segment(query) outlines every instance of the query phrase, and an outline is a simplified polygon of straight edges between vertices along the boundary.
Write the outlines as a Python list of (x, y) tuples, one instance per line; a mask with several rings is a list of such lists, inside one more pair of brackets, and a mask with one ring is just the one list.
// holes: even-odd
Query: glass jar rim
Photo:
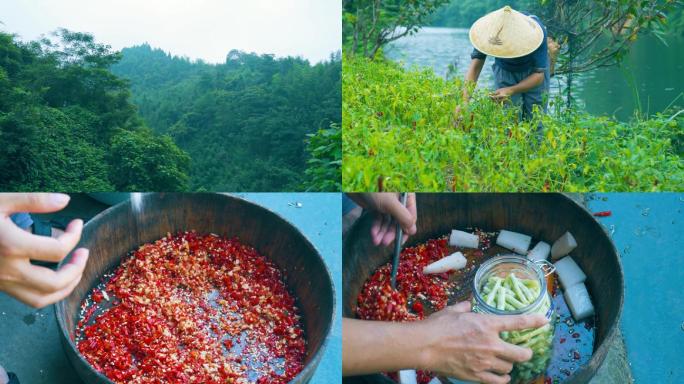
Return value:
[[(498, 315), (515, 315), (526, 314), (531, 310), (538, 307), (543, 300), (547, 292), (546, 275), (541, 266), (524, 256), (511, 254), (493, 257), (481, 264), (476, 272), (473, 281), (473, 293), (477, 306), (485, 309), (487, 313)], [(536, 275), (540, 283), (540, 294), (533, 302), (522, 308), (514, 310), (501, 310), (486, 303), (480, 292), (479, 283), (486, 273), (496, 266), (505, 263), (518, 264), (530, 268)]]

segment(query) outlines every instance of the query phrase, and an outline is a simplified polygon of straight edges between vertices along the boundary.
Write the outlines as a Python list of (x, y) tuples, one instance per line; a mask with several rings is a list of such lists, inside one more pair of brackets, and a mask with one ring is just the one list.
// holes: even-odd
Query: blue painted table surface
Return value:
[(598, 219), (611, 235), (621, 257), (625, 278), (625, 299), (621, 322), (622, 330), (633, 375), (636, 383), (684, 383), (684, 360), (681, 349), (684, 344), (684, 242), (682, 238), (684, 231), (684, 194), (664, 193), (611, 193), (607, 194), (593, 194), (589, 196), (588, 208), (593, 212), (611, 210), (612, 216)]
[[(323, 256), (333, 278), (336, 296), (336, 308), (334, 325), (325, 347), (325, 352), (311, 382), (316, 384), (323, 383), (337, 383), (341, 381), (341, 201), (339, 193), (241, 193), (234, 194), (263, 206), (281, 215), (293, 224), (310, 240)], [(24, 305), (0, 292), (0, 365), (17, 374), (22, 384), (76, 384), (81, 383), (62, 350), (55, 318), (53, 305), (37, 310)], [(82, 217), (89, 218), (106, 207), (83, 195), (72, 197), (72, 203), (78, 207), (71, 209), (71, 215), (75, 212)]]

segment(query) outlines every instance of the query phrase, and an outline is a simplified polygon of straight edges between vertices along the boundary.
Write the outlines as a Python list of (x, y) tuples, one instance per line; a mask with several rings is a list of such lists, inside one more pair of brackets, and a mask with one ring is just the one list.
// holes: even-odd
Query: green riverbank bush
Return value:
[(684, 165), (680, 145), (684, 129), (684, 114), (671, 122), (664, 114), (623, 124), (609, 117), (593, 116), (581, 111), (558, 110), (541, 118), (544, 128), (543, 137), (536, 139), (537, 121), (519, 122), (513, 108), (503, 108), (489, 99), (484, 91), (478, 91), (463, 112), (464, 117), (456, 128), (453, 123), (453, 110), (461, 100), (461, 80), (447, 82), (429, 70), (404, 70), (397, 64), (378, 59), (374, 61), (356, 57), (344, 57), (343, 62), (343, 187), (345, 191), (406, 191), (684, 191)]

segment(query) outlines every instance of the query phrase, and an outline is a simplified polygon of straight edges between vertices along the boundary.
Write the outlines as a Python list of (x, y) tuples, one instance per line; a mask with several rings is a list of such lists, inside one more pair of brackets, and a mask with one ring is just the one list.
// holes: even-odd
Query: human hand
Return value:
[(31, 264), (31, 259), (59, 263), (79, 242), (83, 226), (82, 220), (72, 220), (62, 234), (55, 238), (33, 235), (16, 226), (10, 218), (11, 214), (19, 212), (29, 212), (42, 213), (58, 211), (66, 206), (69, 200), (69, 195), (46, 193), (0, 193), (0, 290), (33, 307), (40, 308), (63, 299), (74, 289), (80, 280), (89, 254), (87, 249), (80, 248), (73, 252), (71, 260), (56, 272), (48, 268)]
[(490, 97), (495, 101), (504, 101), (509, 98), (516, 93), (514, 91), (511, 87), (505, 87), (503, 88), (497, 89), (496, 91), (490, 94)]
[(541, 327), (549, 321), (542, 315), (510, 315), (500, 316), (472, 313), (470, 303), (462, 302), (435, 313), (419, 324), (423, 328), (419, 334), (424, 335), (421, 349), (420, 368), (463, 380), (497, 384), (508, 383), (511, 379), (509, 375), (514, 363), (528, 361), (532, 356), (532, 350), (504, 342), (499, 336), (499, 332)]
[(458, 128), (463, 120), (462, 111), (461, 105), (457, 105), (454, 110), (453, 115), (453, 124), (454, 128)]
[(352, 199), (365, 209), (373, 211), (375, 216), (371, 229), (371, 236), (375, 245), (380, 245), (389, 246), (395, 239), (396, 235), (395, 227), (393, 224), (396, 220), (402, 228), (404, 234), (402, 242), (405, 242), (409, 236), (415, 234), (417, 230), (416, 222), (417, 218), (416, 198), (415, 193), (408, 193), (406, 208), (401, 204), (398, 193), (362, 193), (360, 194), (348, 194)]

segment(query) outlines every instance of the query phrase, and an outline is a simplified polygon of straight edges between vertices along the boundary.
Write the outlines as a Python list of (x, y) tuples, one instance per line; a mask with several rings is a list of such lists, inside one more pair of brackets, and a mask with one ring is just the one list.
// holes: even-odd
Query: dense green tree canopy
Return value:
[[(313, 65), (301, 58), (284, 58), (230, 51), (224, 64), (214, 65), (172, 56), (146, 45), (115, 52), (108, 46), (97, 43), (92, 35), (61, 29), (41, 41), (24, 43), (7, 33), (0, 33), (0, 184), (2, 190), (120, 191), (143, 190), (221, 190), (238, 191), (330, 189), (339, 184), (339, 163), (331, 159), (324, 164), (331, 169), (307, 171), (307, 164), (320, 168), (321, 164), (311, 160), (321, 156), (319, 148), (340, 135), (315, 136), (317, 145), (307, 145), (310, 135), (341, 122), (341, 54), (333, 54), (328, 61)], [(337, 175), (336, 180), (321, 180), (321, 174)]]
[[(14, 36), (0, 32), (0, 149), (0, 189), (21, 191), (36, 190), (76, 191), (133, 190), (181, 190), (187, 188), (188, 157), (167, 138), (149, 132), (137, 115), (135, 107), (130, 101), (128, 83), (111, 73), (109, 68), (121, 58), (119, 53), (112, 52), (108, 46), (96, 43), (91, 35), (71, 32), (63, 29), (53, 34), (56, 41), (45, 38), (39, 42), (21, 43)], [(168, 170), (166, 177), (142, 178), (140, 174), (129, 173), (122, 177), (122, 170), (134, 168), (142, 163), (149, 170)], [(113, 156), (111, 150), (125, 139), (132, 148), (145, 148), (136, 152), (129, 152), (129, 147), (123, 149), (127, 156)]]
[(172, 56), (147, 44), (122, 50), (123, 59), (113, 67), (113, 72), (131, 81), (134, 104), (139, 107), (140, 115), (156, 132), (171, 135), (176, 143), (192, 157), (191, 189), (256, 191), (301, 190), (312, 181), (306, 176), (307, 162), (310, 156), (306, 150), (307, 135), (341, 121), (341, 62), (339, 53), (332, 55), (328, 61), (314, 65), (300, 58), (276, 58), (271, 55), (259, 55), (235, 51), (228, 52), (225, 63), (215, 65)]
[(361, 54), (372, 59), (384, 45), (405, 36), (414, 34), (420, 27), (428, 22), (430, 17), (440, 6), (447, 4), (450, 0), (343, 0), (343, 40), (346, 46), (348, 54)]

